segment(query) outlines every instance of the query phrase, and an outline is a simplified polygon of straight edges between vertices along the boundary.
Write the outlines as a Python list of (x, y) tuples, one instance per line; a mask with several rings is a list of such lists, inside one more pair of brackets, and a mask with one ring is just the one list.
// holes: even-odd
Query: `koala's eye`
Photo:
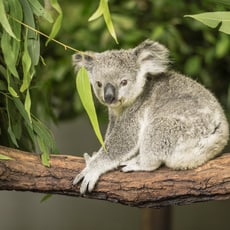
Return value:
[(100, 81), (96, 81), (97, 86), (100, 88), (102, 87), (102, 83)]
[(128, 82), (127, 81), (126, 79), (125, 79), (121, 81), (120, 84), (122, 86), (126, 86)]

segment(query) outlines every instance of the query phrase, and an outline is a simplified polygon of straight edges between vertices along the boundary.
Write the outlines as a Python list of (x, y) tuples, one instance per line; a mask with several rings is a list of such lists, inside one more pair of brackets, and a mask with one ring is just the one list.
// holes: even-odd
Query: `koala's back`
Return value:
[(193, 119), (193, 117), (200, 116), (200, 114), (211, 115), (215, 114), (219, 114), (219, 119), (223, 119), (224, 123), (226, 120), (223, 111), (219, 103), (209, 90), (208, 91), (205, 87), (193, 80), (185, 76), (172, 71), (171, 71), (156, 77), (151, 84), (152, 84), (151, 95), (149, 99), (148, 99), (154, 113), (154, 116), (170, 116), (168, 117), (177, 116), (184, 117), (187, 119)]

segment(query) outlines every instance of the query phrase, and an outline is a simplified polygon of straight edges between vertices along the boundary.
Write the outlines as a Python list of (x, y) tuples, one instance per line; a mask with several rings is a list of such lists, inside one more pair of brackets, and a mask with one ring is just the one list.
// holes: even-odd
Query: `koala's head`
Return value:
[(77, 71), (81, 66), (85, 66), (89, 74), (91, 83), (95, 94), (100, 102), (111, 108), (119, 108), (128, 106), (133, 103), (142, 92), (148, 78), (167, 71), (168, 59), (168, 50), (162, 45), (147, 39), (135, 48), (126, 50), (113, 50), (100, 53), (89, 52), (85, 52), (84, 55), (78, 54), (73, 54), (73, 64)]

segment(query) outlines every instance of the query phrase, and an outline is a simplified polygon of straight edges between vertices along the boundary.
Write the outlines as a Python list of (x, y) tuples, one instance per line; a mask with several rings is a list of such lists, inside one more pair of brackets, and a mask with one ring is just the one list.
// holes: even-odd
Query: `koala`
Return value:
[(124, 172), (137, 171), (153, 171), (164, 165), (175, 170), (193, 169), (203, 164), (220, 153), (228, 142), (229, 130), (228, 123), (223, 110), (215, 97), (204, 87), (195, 81), (170, 69), (169, 52), (163, 45), (150, 40), (146, 40), (133, 49), (104, 51), (100, 53), (88, 52), (73, 55), (72, 60), (76, 70), (83, 66), (87, 69), (93, 90), (99, 101), (108, 108), (109, 122), (105, 137), (105, 144), (107, 152), (101, 147), (98, 152), (91, 156), (84, 154), (86, 166), (74, 179), (73, 184), (77, 184), (82, 181), (79, 193), (84, 194), (93, 190), (100, 176), (109, 171), (119, 168)]

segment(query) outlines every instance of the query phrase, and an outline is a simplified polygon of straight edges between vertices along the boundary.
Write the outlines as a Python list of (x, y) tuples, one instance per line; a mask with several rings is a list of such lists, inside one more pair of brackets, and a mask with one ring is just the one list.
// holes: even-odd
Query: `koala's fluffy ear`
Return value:
[(150, 74), (154, 75), (162, 73), (166, 71), (169, 63), (169, 53), (166, 47), (165, 47), (157, 42), (155, 42), (150, 40), (146, 40), (143, 42), (138, 46), (134, 49), (135, 54), (137, 57), (137, 62), (140, 68), (140, 71), (144, 74), (150, 73)]
[(79, 53), (72, 55), (72, 63), (75, 68), (75, 71), (78, 71), (83, 65), (89, 72), (92, 69), (95, 61), (95, 56), (93, 52), (85, 52), (83, 53)]

